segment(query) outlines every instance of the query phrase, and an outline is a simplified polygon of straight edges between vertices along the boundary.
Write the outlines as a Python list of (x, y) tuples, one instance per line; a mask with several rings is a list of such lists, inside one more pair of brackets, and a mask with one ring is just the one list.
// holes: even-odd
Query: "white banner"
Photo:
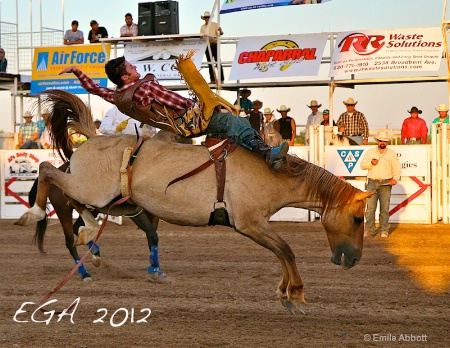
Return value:
[(293, 5), (318, 4), (327, 2), (332, 0), (225, 0), (222, 6), (220, 13), (227, 13), (231, 12), (248, 10), (273, 7)]
[(155, 75), (158, 80), (166, 80), (181, 79), (175, 67), (175, 60), (181, 54), (186, 55), (191, 50), (196, 51), (192, 59), (197, 68), (200, 69), (202, 61), (206, 48), (206, 40), (197, 40), (171, 41), (164, 41), (140, 43), (126, 43), (124, 54), (126, 60), (135, 65), (141, 76), (151, 73)]
[(311, 34), (309, 35), (294, 35), (263, 37), (244, 37), (239, 40), (234, 58), (230, 75), (230, 80), (278, 77), (301, 76), (317, 76), (328, 36), (327, 34)]
[(417, 28), (363, 31), (341, 33), (337, 36), (336, 45), (330, 65), (329, 77), (359, 73), (387, 72), (392, 71), (438, 71), (442, 60), (442, 54), (444, 47), (442, 34), (440, 26), (431, 28)]
[[(360, 164), (364, 156), (365, 152), (374, 147), (368, 146), (355, 146), (343, 147), (327, 146), (327, 165), (326, 169), (338, 176), (343, 176), (347, 177), (352, 176), (367, 176), (367, 170), (362, 170)], [(429, 162), (423, 159), (428, 159), (428, 152), (429, 146), (425, 145), (407, 145), (399, 146), (389, 145), (388, 147), (397, 153), (402, 169), (401, 176), (427, 176), (429, 169)]]

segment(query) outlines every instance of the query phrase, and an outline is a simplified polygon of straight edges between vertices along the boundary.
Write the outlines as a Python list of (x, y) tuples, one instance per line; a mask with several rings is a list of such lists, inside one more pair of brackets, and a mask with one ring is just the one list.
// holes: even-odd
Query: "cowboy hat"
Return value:
[(205, 11), (203, 15), (201, 15), (201, 19), (204, 20), (205, 18), (209, 18), (211, 16), (209, 11)]
[(439, 107), (434, 109), (439, 112), (441, 111), (445, 111), (445, 112), (449, 111), (449, 109), (446, 104), (439, 104)]
[(317, 104), (319, 103), (315, 100), (311, 100), (310, 105), (307, 105), (307, 107), (312, 108), (314, 106), (318, 107), (319, 108), (323, 105), (321, 104)]
[(387, 134), (385, 131), (381, 131), (378, 135), (378, 136), (375, 137), (376, 140), (385, 141), (389, 141), (391, 139)]
[(292, 109), (291, 108), (287, 108), (286, 105), (281, 105), (279, 110), (278, 108), (277, 110), (280, 114), (282, 111), (288, 112)]
[(346, 105), (351, 104), (355, 105), (359, 102), (357, 101), (355, 102), (353, 98), (348, 98), (347, 101), (343, 101), (344, 104)]
[(239, 114), (240, 117), (247, 117), (248, 116), (243, 108), (242, 110), (241, 108), (241, 110)]
[(41, 115), (48, 114), (50, 114), (50, 111), (48, 109), (44, 109), (41, 111)]
[(33, 116), (31, 112), (29, 111), (25, 111), (24, 115), (21, 117), (25, 118), (29, 117), (32, 118)]
[(410, 111), (406, 111), (409, 113), (417, 112), (419, 114), (423, 113), (422, 112), (422, 110), (419, 110), (417, 107), (413, 106)]
[(269, 108), (265, 108), (264, 111), (264, 115), (271, 114), (272, 115), (273, 114), (273, 110), (272, 110)]

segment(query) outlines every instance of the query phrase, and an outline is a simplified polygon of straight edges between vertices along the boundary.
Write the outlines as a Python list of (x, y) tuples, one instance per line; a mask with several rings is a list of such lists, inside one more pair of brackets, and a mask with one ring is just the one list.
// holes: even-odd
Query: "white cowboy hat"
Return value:
[(50, 111), (48, 109), (44, 109), (41, 111), (41, 115), (48, 114), (50, 114)]
[(353, 98), (348, 98), (347, 101), (343, 101), (343, 102), (345, 105), (352, 104), (356, 105), (358, 102), (358, 101), (355, 102)]
[(22, 116), (23, 118), (30, 117), (32, 118), (33, 116), (31, 112), (29, 111), (25, 111), (24, 115)]
[(317, 104), (319, 103), (315, 100), (311, 100), (310, 105), (307, 105), (307, 107), (312, 108), (310, 107), (317, 106), (319, 108), (323, 105), (321, 104)]
[(378, 136), (375, 137), (376, 140), (385, 141), (389, 141), (391, 139), (387, 134), (385, 131), (381, 131), (378, 135)]
[(211, 17), (211, 15), (209, 11), (205, 11), (203, 15), (201, 15), (201, 19), (203, 20), (208, 17)]
[(445, 111), (445, 112), (449, 111), (449, 109), (446, 104), (439, 104), (439, 107), (434, 109), (439, 112), (441, 111)]
[(279, 107), (281, 108), (276, 110), (281, 113), (283, 111), (289, 112), (291, 109), (292, 108), (287, 108), (286, 105), (282, 105)]
[(273, 110), (272, 110), (269, 108), (265, 108), (264, 111), (264, 115), (271, 114), (272, 115), (273, 114)]
[(240, 117), (247, 117), (247, 115), (245, 111), (246, 110), (241, 110), (239, 114)]

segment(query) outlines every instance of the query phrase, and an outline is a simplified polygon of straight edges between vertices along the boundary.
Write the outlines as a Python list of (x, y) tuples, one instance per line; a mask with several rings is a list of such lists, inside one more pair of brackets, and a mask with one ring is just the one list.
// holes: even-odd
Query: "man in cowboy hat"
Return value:
[[(363, 170), (368, 170), (366, 191), (374, 191), (374, 194), (369, 198), (367, 203), (365, 231), (364, 236), (374, 236), (379, 233), (382, 238), (389, 237), (389, 213), (390, 199), (392, 186), (396, 185), (401, 175), (401, 167), (396, 153), (392, 150), (387, 148), (387, 144), (390, 139), (384, 130), (375, 138), (378, 142), (378, 146), (369, 150), (366, 152), (360, 165)], [(379, 229), (375, 234), (375, 213), (378, 201), (380, 202)]]
[(449, 124), (449, 117), (448, 113), (449, 109), (446, 104), (439, 104), (439, 107), (434, 109), (439, 113), (439, 117), (435, 118), (432, 123), (440, 123)]
[(367, 145), (368, 142), (369, 132), (368, 124), (364, 114), (354, 109), (358, 102), (352, 98), (348, 98), (347, 101), (342, 101), (346, 107), (347, 111), (341, 114), (337, 122), (338, 127), (340, 132), (344, 135), (353, 140), (359, 145)]
[(39, 130), (39, 137), (41, 136), (47, 124), (47, 121), (50, 115), (50, 113), (48, 109), (43, 109), (41, 112), (41, 116), (43, 117), (36, 122)]
[[(222, 28), (215, 22), (209, 22), (211, 15), (209, 11), (205, 11), (201, 18), (205, 23), (201, 26), (200, 30), (200, 34), (204, 36), (213, 36), (209, 40), (212, 57), (217, 64), (218, 50), (218, 41), (217, 36), (220, 36), (224, 34)], [(205, 53), (207, 60), (209, 64), (208, 67), (209, 69), (210, 83), (217, 83), (216, 76), (212, 63), (211, 58), (208, 47), (207, 46)], [(222, 83), (224, 80), (224, 75), (222, 65), (220, 65), (220, 78)]]
[(264, 125), (264, 139), (266, 143), (272, 146), (280, 146), (282, 141), (280, 133), (279, 134), (280, 129), (280, 125), (278, 121), (273, 115), (273, 111), (269, 108), (264, 108), (264, 115), (266, 119)]
[(309, 138), (310, 138), (309, 134), (309, 130), (310, 126), (319, 125), (321, 125), (320, 124), (322, 120), (322, 113), (318, 109), (323, 105), (318, 103), (316, 100), (311, 100), (310, 105), (306, 105), (311, 109), (312, 113), (308, 116), (306, 126), (305, 136), (306, 144), (309, 144)]
[(286, 142), (291, 146), (293, 146), (295, 141), (296, 135), (296, 123), (294, 119), (288, 116), (287, 115), (291, 108), (286, 107), (286, 105), (281, 105), (279, 110), (278, 108), (277, 110), (281, 115), (281, 117), (278, 121), (280, 125), (280, 133), (282, 137), (282, 140)]
[(402, 124), (401, 133), (401, 140), (402, 144), (426, 144), (427, 138), (428, 129), (424, 120), (417, 115), (422, 114), (422, 110), (419, 110), (417, 107), (413, 106), (410, 111), (406, 111), (410, 114), (410, 117), (406, 118)]
[(39, 147), (37, 142), (39, 138), (39, 129), (36, 123), (32, 122), (33, 116), (30, 111), (26, 111), (23, 116), (25, 122), (21, 124), (18, 134), (18, 140), (20, 149), (38, 149)]
[[(239, 99), (239, 105), (241, 109), (246, 110), (244, 111), (248, 114), (253, 110), (254, 106), (253, 102), (249, 99), (248, 99), (251, 94), (251, 90), (247, 89), (248, 88), (244, 88), (238, 92), (240, 96)], [(235, 105), (237, 102), (236, 100)]]
[(254, 100), (256, 101), (253, 101), (253, 108), (248, 114), (248, 119), (253, 129), (254, 129), (258, 132), (261, 132), (263, 128), (264, 120), (263, 113), (259, 110), (261, 109), (263, 105), (262, 101), (258, 100)]

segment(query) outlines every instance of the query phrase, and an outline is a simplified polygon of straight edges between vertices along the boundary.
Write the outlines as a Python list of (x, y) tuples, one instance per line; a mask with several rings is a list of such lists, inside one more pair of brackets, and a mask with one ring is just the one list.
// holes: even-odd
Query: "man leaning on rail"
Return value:
[[(289, 148), (288, 144), (284, 143), (277, 147), (267, 145), (246, 119), (232, 114), (233, 106), (218, 95), (214, 94), (198, 71), (190, 58), (193, 53), (189, 52), (186, 57), (180, 56), (177, 62), (177, 67), (190, 87), (196, 94), (199, 100), (198, 105), (191, 100), (183, 97), (159, 84), (152, 73), (141, 79), (136, 67), (121, 57), (109, 61), (105, 66), (105, 71), (109, 79), (118, 86), (116, 90), (99, 86), (76, 66), (66, 67), (59, 74), (74, 73), (78, 78), (83, 88), (90, 93), (99, 96), (103, 99), (117, 106), (121, 112), (143, 123), (187, 137), (191, 137), (209, 133), (217, 134), (224, 133), (246, 148), (262, 156), (275, 170), (280, 168)], [(216, 110), (220, 107), (226, 107), (230, 112), (220, 112)]]

